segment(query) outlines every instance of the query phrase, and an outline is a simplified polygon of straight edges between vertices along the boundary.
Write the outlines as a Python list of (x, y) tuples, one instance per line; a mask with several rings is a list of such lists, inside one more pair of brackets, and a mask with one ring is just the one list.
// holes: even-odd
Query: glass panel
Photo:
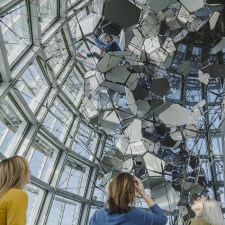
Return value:
[(83, 123), (81, 123), (78, 130), (77, 134), (72, 146), (71, 150), (74, 151), (79, 154), (90, 160), (94, 159), (93, 158), (93, 154), (95, 153), (97, 142), (99, 137), (97, 133), (93, 131), (93, 130)]
[(194, 138), (190, 138), (186, 140), (186, 145), (188, 149), (192, 151), (196, 154), (199, 155), (199, 154), (202, 155), (208, 155), (207, 145), (206, 142), (205, 138), (200, 138), (192, 139)]
[(189, 79), (188, 82), (187, 87), (187, 91), (186, 95), (188, 103), (189, 102), (198, 102), (202, 100), (202, 94), (200, 84), (198, 80), (193, 79)]
[(47, 129), (55, 136), (61, 141), (63, 141), (65, 138), (68, 132), (68, 129), (72, 121), (73, 117), (72, 113), (68, 110), (64, 104), (57, 98), (54, 102), (52, 107), (50, 108), (48, 113), (44, 120), (43, 124), (45, 127)]
[(173, 60), (172, 67), (173, 68), (178, 68), (178, 67), (184, 58), (185, 56), (185, 54), (188, 48), (187, 46), (183, 44), (179, 44), (177, 50), (177, 51)]
[[(77, 21), (78, 18), (78, 21), (82, 18), (87, 15), (87, 14), (86, 10), (83, 10), (79, 12), (76, 16), (69, 20), (69, 25), (73, 40), (73, 43), (75, 43), (76, 39), (76, 28), (78, 24)], [(70, 8), (70, 4), (68, 1), (68, 5)]]
[(50, 176), (54, 168), (54, 166), (56, 159), (58, 155), (58, 150), (56, 149), (42, 137), (38, 135), (37, 135), (32, 144), (26, 155), (26, 157), (28, 161), (30, 166), (31, 174), (40, 179), (46, 182), (48, 182)]
[(224, 180), (223, 167), (224, 169), (223, 162), (224, 161), (216, 161), (215, 165), (216, 169), (216, 175), (217, 173), (216, 179), (219, 181), (223, 181)]
[(79, 2), (80, 1), (82, 0), (68, 0), (68, 6), (69, 8), (73, 6), (74, 4)]
[(22, 115), (19, 115), (18, 111), (15, 111), (9, 98), (6, 96), (0, 103), (0, 151), (2, 154), (6, 154), (7, 151), (10, 150), (9, 148), (13, 138), (21, 123), (22, 123), (21, 116)]
[(204, 159), (203, 161), (202, 159), (202, 164), (201, 167), (203, 172), (204, 170), (204, 175), (207, 181), (211, 180), (212, 178), (212, 172), (210, 168), (211, 164), (208, 159)]
[(210, 111), (208, 111), (209, 121), (209, 129), (213, 129), (218, 128), (221, 126), (221, 119), (222, 107), (220, 106), (212, 106), (212, 107), (210, 106), (208, 110)]
[(81, 206), (81, 203), (76, 202), (56, 195), (52, 205), (50, 213), (48, 218), (47, 225), (59, 224), (62, 225), (77, 225), (78, 223)]
[(192, 52), (191, 60), (192, 68), (191, 73), (196, 73), (194, 74), (198, 73), (199, 69), (199, 66), (201, 62), (201, 59), (202, 49), (197, 47), (193, 47)]
[(26, 185), (25, 189), (28, 195), (28, 200), (27, 217), (27, 224), (29, 225), (33, 225), (33, 223), (38, 213), (42, 197), (43, 197), (44, 192), (45, 191), (36, 186), (31, 184), (27, 184), (29, 185)]
[(94, 200), (105, 202), (107, 201), (107, 194), (106, 190), (107, 184), (106, 187), (104, 187), (100, 186), (103, 176), (104, 175), (98, 175), (95, 183), (95, 187), (93, 197)]
[(67, 95), (74, 104), (76, 106), (78, 106), (80, 102), (83, 95), (83, 82), (84, 82), (82, 77), (78, 71), (74, 68), (71, 72), (67, 79), (66, 80), (62, 88)]
[(222, 140), (220, 135), (218, 133), (218, 135), (212, 138), (212, 148), (213, 154), (220, 155), (224, 154), (223, 153), (222, 146)]
[(28, 105), (29, 105), (32, 111), (35, 112), (36, 108), (39, 106), (42, 99), (46, 93), (49, 87), (38, 64), (36, 60), (35, 61), (31, 63), (21, 76), (16, 84), (17, 89), (20, 91)]
[(57, 8), (57, 4), (58, 0), (40, 0), (40, 4), (39, 19), (41, 27), (41, 31), (43, 32), (53, 21), (57, 16), (58, 14)]
[(202, 114), (196, 123), (197, 126), (199, 126), (199, 128), (204, 129), (205, 127), (205, 121), (206, 119), (204, 115), (203, 116)]
[[(0, 152), (3, 154), (5, 154), (7, 150), (14, 135), (14, 134), (1, 120), (0, 122)], [(2, 119), (2, 114), (0, 117), (1, 117), (0, 120)]]
[(21, 3), (17, 5), (8, 12), (2, 15), (1, 21), (0, 25), (1, 27), (6, 48), (6, 52), (8, 57), (9, 64), (11, 65), (21, 54), (31, 43), (28, 22), (27, 8), (24, 0)]
[(68, 58), (69, 57), (67, 49), (63, 38), (61, 32), (59, 32), (52, 38), (46, 46), (45, 49), (46, 54), (48, 58), (48, 61), (51, 66), (55, 76), (56, 76), (59, 71), (62, 67)]
[(174, 100), (180, 100), (181, 96), (181, 89), (182, 77), (179, 75), (175, 75), (177, 74), (170, 73), (169, 76), (169, 80), (171, 87), (171, 88), (169, 92), (166, 96), (167, 99)]
[[(207, 92), (208, 102), (219, 102), (221, 101), (220, 97), (217, 96), (220, 96), (221, 92), (223, 92), (222, 90), (220, 91), (219, 89), (215, 89), (214, 87), (214, 89), (209, 87), (208, 88), (209, 91)], [(212, 90), (212, 91), (209, 90), (213, 89)]]
[(86, 188), (86, 186), (89, 175), (90, 168), (83, 164), (74, 160), (69, 158), (64, 168), (58, 187), (74, 194), (81, 195), (79, 196), (84, 196)]
[(89, 224), (89, 221), (92, 216), (97, 209), (98, 211), (98, 207), (92, 205), (90, 210), (88, 222)]
[(220, 187), (218, 191), (219, 194), (220, 192), (220, 196), (222, 203), (222, 208), (224, 208), (225, 206), (225, 200), (224, 187)]
[(0, 7), (7, 4), (8, 3), (13, 1), (15, 0), (1, 0), (0, 3)]
[(115, 144), (115, 140), (113, 136), (108, 136), (108, 139), (107, 137), (106, 142), (104, 148), (104, 152), (110, 151), (111, 150), (115, 150), (116, 149)]

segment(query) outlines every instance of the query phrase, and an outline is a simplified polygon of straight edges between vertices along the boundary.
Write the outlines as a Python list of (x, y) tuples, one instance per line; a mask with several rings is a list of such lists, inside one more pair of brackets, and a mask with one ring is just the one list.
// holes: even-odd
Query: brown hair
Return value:
[(108, 192), (108, 204), (107, 204), (109, 211), (110, 212), (127, 213), (129, 209), (129, 204), (131, 205), (130, 206), (134, 206), (135, 200), (135, 189), (134, 180), (132, 176), (128, 173), (120, 173), (112, 179), (109, 185)]
[(30, 173), (29, 166), (26, 159), (24, 157), (20, 156), (13, 156), (0, 162), (0, 196), (4, 194), (6, 192), (11, 188), (18, 188), (22, 189), (25, 186), (29, 179)]

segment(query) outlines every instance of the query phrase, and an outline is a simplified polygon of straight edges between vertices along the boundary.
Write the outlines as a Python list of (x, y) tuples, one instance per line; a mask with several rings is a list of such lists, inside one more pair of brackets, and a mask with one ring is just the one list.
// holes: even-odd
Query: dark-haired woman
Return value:
[[(107, 207), (101, 209), (95, 212), (91, 218), (89, 225), (121, 225), (119, 224), (128, 225), (165, 225), (167, 222), (167, 217), (159, 206), (145, 193), (143, 184), (141, 182), (138, 178), (132, 176), (128, 173), (121, 173), (112, 179), (109, 185)], [(135, 199), (135, 190), (141, 195), (148, 205), (150, 209), (148, 210), (139, 209), (134, 207)]]

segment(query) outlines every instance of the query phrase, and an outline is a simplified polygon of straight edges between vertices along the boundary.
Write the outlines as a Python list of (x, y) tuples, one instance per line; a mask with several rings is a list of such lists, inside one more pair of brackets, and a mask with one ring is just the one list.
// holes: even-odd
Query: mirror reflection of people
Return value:
[(28, 164), (25, 158), (20, 156), (13, 156), (0, 162), (0, 225), (26, 225), (26, 213), (28, 202), (28, 197), (25, 191), (23, 191), (24, 186), (30, 181), (30, 172)]
[(212, 199), (208, 197), (201, 197), (199, 198), (193, 202), (191, 209), (195, 212), (196, 216), (195, 218), (190, 219), (190, 222), (189, 220), (188, 225), (223, 225), (223, 215), (221, 210), (220, 205), (217, 201)]
[(107, 34), (106, 33), (105, 38), (106, 43), (101, 42), (97, 36), (98, 35), (94, 35), (94, 39), (96, 46), (100, 48), (100, 54), (99, 54), (96, 52), (89, 53), (85, 54), (83, 54), (80, 52), (79, 51), (75, 52), (75, 56), (80, 57), (78, 58), (86, 59), (90, 57), (94, 57), (98, 59), (99, 60), (103, 57), (106, 52), (122, 51), (118, 44), (114, 41), (113, 40), (113, 36), (109, 34)]
[(94, 34), (94, 40), (97, 46), (100, 48), (103, 46), (105, 47), (105, 51), (107, 52), (112, 51), (112, 49), (115, 51), (121, 51), (121, 49), (118, 44), (114, 41), (113, 40), (113, 36), (109, 34), (105, 34), (105, 39), (106, 43), (101, 42), (96, 34), (95, 36)]
[(148, 75), (148, 74), (147, 70), (146, 70), (144, 65), (132, 65), (127, 61), (125, 61), (124, 64), (123, 64), (126, 69), (131, 73), (142, 73), (145, 75), (141, 77), (138, 80), (138, 85), (146, 89), (150, 89), (150, 86), (152, 82), (152, 77)]
[[(153, 199), (146, 194), (142, 182), (137, 178), (128, 173), (120, 173), (112, 179), (109, 184), (108, 191), (108, 199), (107, 206), (101, 209), (96, 211), (93, 215), (90, 220), (89, 225), (117, 225), (121, 224), (126, 225), (165, 225), (167, 222), (167, 217), (159, 206), (155, 203)], [(134, 207), (135, 201), (135, 193), (136, 191), (140, 194), (150, 208), (149, 210), (146, 210)]]

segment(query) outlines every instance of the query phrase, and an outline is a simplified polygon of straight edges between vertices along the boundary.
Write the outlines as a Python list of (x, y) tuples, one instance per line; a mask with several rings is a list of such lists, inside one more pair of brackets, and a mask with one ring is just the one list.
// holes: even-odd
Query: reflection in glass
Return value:
[(27, 5), (26, 7), (25, 1), (22, 1), (21, 3), (12, 8), (7, 12), (3, 13), (1, 20), (2, 21), (0, 24), (6, 49), (7, 57), (8, 55), (8, 60), (10, 65), (17, 59), (26, 48), (28, 48), (31, 43), (30, 34), (30, 30), (28, 24)]
[(7, 4), (8, 3), (14, 1), (12, 0), (1, 0), (0, 3), (0, 7)]
[(38, 135), (34, 140), (31, 147), (30, 148), (26, 155), (27, 160), (28, 160), (31, 172), (32, 175), (46, 182), (48, 182), (50, 176), (53, 171), (55, 162), (58, 155), (58, 150), (56, 149), (50, 144), (40, 136)]
[(70, 7), (74, 5), (74, 4), (79, 2), (81, 0), (68, 0), (68, 7)]
[(40, 0), (40, 4), (39, 19), (41, 27), (41, 31), (43, 32), (53, 21), (57, 16), (58, 15), (57, 8), (57, 0)]
[(81, 123), (78, 130), (76, 137), (74, 141), (71, 149), (77, 153), (81, 155), (90, 160), (92, 160), (95, 152), (98, 138), (98, 134), (95, 132), (93, 130), (83, 123)]
[(39, 106), (42, 99), (46, 93), (48, 89), (48, 85), (38, 64), (37, 61), (35, 61), (31, 63), (18, 80), (16, 84), (17, 89), (18, 89), (33, 112), (35, 112), (36, 108)]
[(62, 88), (63, 90), (74, 104), (76, 106), (78, 106), (80, 102), (83, 95), (83, 85), (84, 81), (79, 72), (75, 69), (73, 69), (68, 77), (65, 82)]
[(72, 159), (68, 159), (64, 168), (58, 187), (74, 194), (76, 194), (82, 196), (84, 195), (89, 174), (89, 167), (86, 166)]
[(32, 224), (36, 217), (38, 213), (42, 197), (43, 197), (44, 191), (38, 187), (32, 184), (27, 184), (29, 185), (26, 185), (25, 189), (28, 195), (28, 200), (27, 217), (27, 225), (34, 225)]
[(69, 57), (67, 49), (63, 38), (61, 33), (60, 32), (56, 34), (55, 35), (49, 42), (46, 46), (45, 49), (46, 54), (48, 58), (48, 61), (50, 65), (55, 76), (57, 76), (57, 74), (64, 64), (68, 58)]
[(65, 225), (77, 225), (78, 223), (81, 206), (81, 203), (76, 202), (66, 198), (61, 197), (56, 195), (52, 205), (51, 208), (50, 214), (49, 214), (47, 223), (46, 225), (60, 224)]
[(61, 101), (57, 98), (54, 102), (52, 107), (50, 108), (48, 113), (43, 123), (43, 126), (48, 130), (61, 141), (63, 141), (65, 138), (68, 132), (69, 125), (71, 124), (73, 117), (72, 113), (69, 110)]
[(15, 111), (13, 107), (12, 108), (12, 103), (8, 97), (7, 95), (0, 103), (0, 151), (2, 154), (6, 154), (6, 153), (9, 148), (11, 142), (14, 135), (17, 131), (19, 127), (22, 122), (20, 117), (21, 117), (18, 111)]

